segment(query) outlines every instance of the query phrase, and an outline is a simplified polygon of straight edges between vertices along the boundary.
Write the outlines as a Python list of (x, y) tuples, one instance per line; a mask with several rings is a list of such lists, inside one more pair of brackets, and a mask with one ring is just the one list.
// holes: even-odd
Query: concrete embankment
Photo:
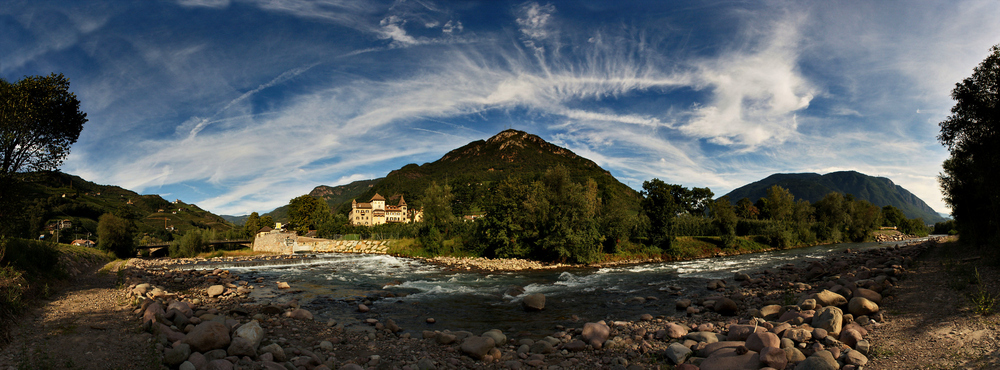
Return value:
[(255, 238), (252, 248), (255, 252), (263, 252), (281, 254), (289, 254), (298, 252), (313, 253), (357, 253), (386, 254), (392, 241), (382, 240), (336, 240), (305, 237), (292, 233), (271, 232), (259, 235)]

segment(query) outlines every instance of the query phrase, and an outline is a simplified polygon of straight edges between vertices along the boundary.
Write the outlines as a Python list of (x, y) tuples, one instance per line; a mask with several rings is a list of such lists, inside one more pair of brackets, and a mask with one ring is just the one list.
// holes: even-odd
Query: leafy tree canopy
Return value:
[(69, 91), (69, 80), (61, 74), (52, 74), (48, 76), (29, 76), (13, 84), (0, 78), (0, 177), (8, 177), (16, 173), (52, 170), (56, 169), (69, 153), (69, 148), (78, 138), (86, 120), (86, 114), (79, 110), (80, 103), (74, 94)]
[(985, 244), (995, 244), (1000, 234), (1000, 194), (996, 190), (996, 185), (1000, 179), (997, 163), (1000, 162), (1000, 107), (1000, 45), (991, 47), (990, 53), (973, 71), (972, 75), (956, 85), (952, 92), (952, 97), (956, 102), (949, 117), (940, 123), (941, 131), (938, 139), (952, 154), (943, 164), (944, 172), (940, 177), (945, 202), (950, 206), (964, 240)]

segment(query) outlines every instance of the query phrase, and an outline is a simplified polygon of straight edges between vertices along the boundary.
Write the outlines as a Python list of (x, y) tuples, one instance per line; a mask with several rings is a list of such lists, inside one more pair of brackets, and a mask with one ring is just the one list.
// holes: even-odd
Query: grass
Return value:
[(988, 315), (992, 314), (995, 307), (1000, 296), (994, 295), (987, 290), (986, 284), (983, 284), (977, 267), (975, 270), (974, 278), (977, 286), (977, 290), (969, 294), (969, 298), (974, 312), (981, 315)]

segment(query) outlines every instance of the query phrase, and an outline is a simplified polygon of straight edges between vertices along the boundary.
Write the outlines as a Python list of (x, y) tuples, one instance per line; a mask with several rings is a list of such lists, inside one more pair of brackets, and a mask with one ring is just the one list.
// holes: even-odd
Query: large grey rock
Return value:
[(760, 368), (760, 362), (759, 355), (754, 352), (747, 352), (741, 355), (733, 348), (727, 348), (716, 351), (698, 365), (701, 370), (743, 370), (741, 369), (754, 370)]
[(171, 367), (178, 366), (186, 361), (191, 354), (191, 350), (189, 345), (182, 343), (166, 351), (163, 358), (163, 362)]
[(825, 307), (828, 306), (840, 306), (845, 304), (848, 302), (846, 298), (839, 294), (833, 292), (829, 290), (824, 290), (815, 294), (815, 298), (818, 304)]
[(795, 368), (795, 370), (839, 370), (839, 365), (830, 352), (825, 350), (816, 351), (816, 352), (798, 364)]
[(287, 359), (286, 355), (282, 347), (276, 343), (273, 343), (260, 348), (259, 353), (268, 353), (272, 354), (275, 362), (285, 362)]
[(710, 343), (714, 343), (719, 341), (718, 337), (715, 333), (711, 332), (703, 331), (694, 332), (688, 333), (685, 337), (685, 339), (693, 340), (697, 342)]
[(225, 286), (221, 285), (214, 285), (210, 287), (209, 287), (206, 292), (209, 297), (212, 298), (223, 294), (225, 290)]
[(775, 320), (781, 316), (784, 312), (784, 308), (779, 305), (768, 305), (761, 308), (760, 311), (761, 318), (771, 321)]
[(853, 291), (854, 297), (861, 297), (869, 300), (877, 304), (882, 304), (882, 295), (872, 290), (864, 288), (857, 288)]
[(736, 349), (742, 346), (744, 346), (744, 342), (740, 341), (722, 341), (708, 344), (699, 350), (697, 354), (701, 357), (710, 357), (714, 353), (721, 350), (726, 349)]
[(768, 332), (756, 332), (749, 335), (746, 340), (746, 348), (752, 351), (759, 352), (766, 347), (780, 347), (780, 340), (776, 334)]
[(503, 332), (498, 329), (493, 329), (483, 333), (482, 336), (492, 338), (494, 341), (496, 346), (502, 346), (506, 345), (507, 341), (507, 337), (503, 333)]
[(256, 350), (252, 342), (242, 337), (234, 337), (226, 351), (229, 356), (238, 356), (236, 357), (248, 356), (254, 359), (257, 355)]
[(183, 363), (179, 365), (178, 369), (181, 370), (197, 370), (197, 368), (192, 362), (188, 361), (184, 361)]
[(678, 339), (687, 335), (689, 331), (687, 327), (674, 323), (668, 323), (665, 327), (666, 332), (666, 336), (672, 339)]
[(830, 335), (839, 336), (842, 327), (843, 313), (840, 308), (827, 306), (829, 307), (823, 307), (816, 311), (816, 314), (812, 321), (812, 326), (816, 328), (824, 328)]
[(868, 362), (868, 358), (860, 352), (855, 350), (850, 350), (843, 355), (844, 363), (861, 367), (865, 366)]
[(193, 310), (191, 306), (188, 302), (180, 301), (173, 301), (168, 304), (167, 309), (168, 311), (172, 309), (176, 309), (177, 310), (186, 316), (189, 317), (193, 316)]
[(790, 339), (798, 343), (804, 343), (808, 341), (812, 338), (812, 331), (800, 328), (792, 328), (784, 331), (783, 337)]
[(460, 347), (463, 353), (477, 360), (481, 360), (491, 349), (495, 348), (495, 342), (493, 338), (489, 337), (471, 336), (473, 337), (466, 338), (462, 343)]
[(544, 309), (545, 305), (545, 296), (540, 293), (534, 293), (528, 295), (524, 297), (522, 301), (522, 305), (526, 311), (539, 311)]
[(215, 360), (209, 362), (205, 370), (233, 370), (234, 368), (233, 363), (227, 360), (223, 359)]
[(294, 319), (303, 320), (313, 320), (313, 314), (307, 310), (303, 309), (295, 309), (285, 314), (286, 316)]
[(192, 331), (185, 336), (183, 342), (189, 344), (192, 350), (198, 352), (206, 352), (215, 349), (225, 348), (230, 344), (231, 340), (229, 333), (229, 329), (223, 324), (213, 321), (205, 321), (196, 326)]
[(154, 301), (154, 302), (148, 305), (143, 312), (143, 324), (144, 328), (148, 329), (153, 323), (161, 323), (165, 321), (165, 313), (162, 307), (159, 302)]
[(435, 340), (438, 344), (445, 345), (449, 345), (456, 342), (457, 338), (455, 334), (443, 332), (439, 332), (435, 334)]
[(248, 323), (241, 325), (235, 332), (235, 336), (243, 338), (249, 341), (254, 349), (258, 348), (264, 336), (264, 331), (257, 320), (253, 320)]
[(785, 353), (788, 362), (793, 363), (801, 362), (806, 360), (806, 356), (797, 348), (793, 347), (781, 348)]
[(209, 361), (202, 353), (194, 352), (188, 357), (187, 361), (193, 364), (196, 369), (204, 369)]
[(774, 369), (784, 369), (788, 363), (788, 358), (785, 351), (776, 347), (769, 346), (762, 348), (759, 352), (759, 357), (761, 364)]
[(715, 302), (713, 309), (717, 313), (728, 316), (736, 315), (738, 311), (738, 306), (736, 302), (731, 299), (727, 298), (721, 298)]
[(687, 347), (679, 343), (675, 342), (670, 344), (666, 350), (664, 351), (664, 355), (673, 363), (678, 365), (683, 363), (692, 355), (693, 351)]
[(730, 325), (728, 330), (727, 339), (729, 341), (746, 341), (750, 334), (757, 332), (764, 332), (767, 330), (762, 327), (753, 325), (743, 325), (737, 324), (735, 325)]
[(610, 329), (606, 324), (600, 323), (585, 323), (582, 334), (583, 340), (592, 346), (596, 349), (600, 349), (603, 345), (610, 335)]
[(874, 313), (879, 311), (879, 306), (874, 302), (866, 298), (862, 297), (855, 297), (850, 300), (848, 310), (854, 317), (870, 315)]

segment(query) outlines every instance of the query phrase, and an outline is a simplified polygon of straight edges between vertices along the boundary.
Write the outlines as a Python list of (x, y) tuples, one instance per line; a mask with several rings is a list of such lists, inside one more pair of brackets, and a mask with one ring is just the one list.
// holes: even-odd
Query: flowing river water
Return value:
[[(899, 243), (842, 243), (768, 252), (676, 262), (650, 263), (618, 267), (590, 268), (485, 273), (452, 270), (413, 259), (383, 255), (357, 254), (323, 254), (276, 264), (246, 264), (205, 263), (188, 267), (199, 269), (228, 269), (250, 283), (262, 276), (267, 283), (257, 284), (251, 295), (259, 303), (283, 303), (295, 298), (319, 320), (335, 320), (349, 330), (371, 330), (362, 321), (367, 318), (392, 319), (405, 330), (418, 335), (421, 330), (467, 330), (477, 334), (490, 329), (539, 336), (551, 333), (556, 325), (571, 326), (575, 316), (579, 321), (618, 320), (636, 320), (642, 314), (673, 316), (684, 315), (675, 310), (675, 300), (693, 293), (703, 297), (709, 294), (705, 287), (709, 279), (731, 279), (735, 272), (748, 272), (774, 268), (789, 264), (801, 265), (848, 249), (859, 250), (891, 246)], [(543, 293), (546, 297), (545, 310), (538, 312), (525, 312), (521, 307), (521, 298), (530, 293)], [(370, 300), (371, 313), (357, 313), (357, 304)], [(275, 289), (275, 281), (285, 281), (293, 287), (289, 290)], [(426, 324), (426, 318), (435, 318), (436, 324)]]

